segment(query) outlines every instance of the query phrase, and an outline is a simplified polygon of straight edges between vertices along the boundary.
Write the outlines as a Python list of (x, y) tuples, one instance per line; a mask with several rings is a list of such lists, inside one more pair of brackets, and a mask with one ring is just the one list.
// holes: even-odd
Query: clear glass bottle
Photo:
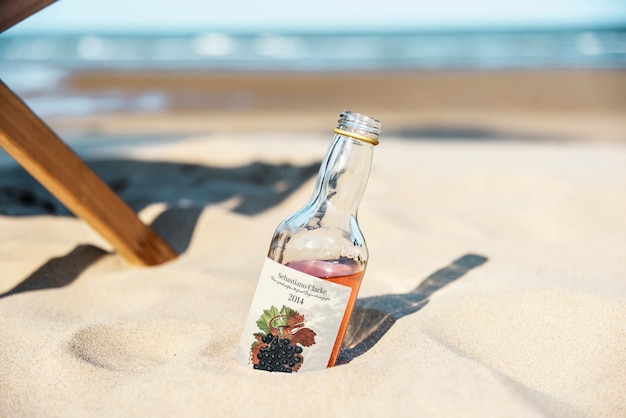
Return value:
[[(357, 220), (358, 209), (364, 193), (370, 172), (374, 146), (378, 144), (378, 137), (381, 130), (380, 122), (370, 117), (344, 110), (340, 117), (333, 141), (321, 165), (314, 193), (306, 205), (282, 221), (277, 228), (272, 238), (267, 258), (289, 269), (273, 276), (274, 283), (278, 284), (280, 278), (287, 280), (279, 289), (286, 286), (297, 293), (288, 296), (300, 313), (305, 308), (312, 295), (307, 290), (325, 287), (316, 285), (304, 287), (302, 278), (293, 279), (291, 269), (341, 286), (346, 295), (341, 303), (332, 301), (332, 309), (340, 310), (334, 335), (324, 337), (329, 341), (325, 367), (331, 367), (335, 365), (341, 345), (368, 261), (368, 250)], [(289, 338), (295, 335), (284, 317), (276, 312), (265, 328), (271, 328), (272, 335), (282, 333), (278, 339), (288, 345), (287, 339), (280, 339), (285, 335)], [(267, 349), (265, 339), (252, 345), (252, 362), (258, 362), (254, 358), (263, 355), (255, 352), (254, 347), (261, 345), (263, 350)], [(281, 323), (284, 327), (280, 332), (276, 331)], [(319, 306), (320, 311), (331, 308)], [(322, 315), (333, 316), (324, 310)], [(298, 325), (303, 328), (304, 320)], [(318, 339), (324, 340), (320, 334)]]

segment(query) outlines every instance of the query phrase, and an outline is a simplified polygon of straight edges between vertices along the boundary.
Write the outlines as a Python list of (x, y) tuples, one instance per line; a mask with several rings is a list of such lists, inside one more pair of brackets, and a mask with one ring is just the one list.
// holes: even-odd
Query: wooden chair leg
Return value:
[(87, 223), (113, 245), (120, 255), (133, 264), (146, 265), (156, 265), (177, 257), (177, 253), (151, 229), (142, 222), (133, 211), (39, 118), (29, 109), (25, 103), (0, 80), (0, 144), (14, 159), (55, 196), (72, 212)]
[(56, 1), (57, 0), (0, 0), (0, 33), (4, 31), (45, 7)]

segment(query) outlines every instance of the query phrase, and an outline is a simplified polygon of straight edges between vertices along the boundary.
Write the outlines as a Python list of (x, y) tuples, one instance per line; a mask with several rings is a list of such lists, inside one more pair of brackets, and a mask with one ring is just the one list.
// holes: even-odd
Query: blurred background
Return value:
[(626, 141), (626, 0), (541, 0), (509, 1), (481, 0), (440, 0), (433, 2), (390, 0), (379, 2), (318, 0), (314, 2), (231, 0), (227, 2), (134, 0), (63, 0), (48, 7), (0, 35), (0, 77), (63, 136), (158, 135), (289, 130), (328, 131), (344, 108), (371, 115), (383, 121), (386, 134), (413, 139), (505, 139)]

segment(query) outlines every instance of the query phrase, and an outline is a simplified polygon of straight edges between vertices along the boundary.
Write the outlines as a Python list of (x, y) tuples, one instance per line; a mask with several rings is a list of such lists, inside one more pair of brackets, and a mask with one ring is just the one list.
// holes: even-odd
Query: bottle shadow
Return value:
[(483, 256), (474, 254), (466, 254), (454, 261), (449, 265), (437, 271), (426, 278), (413, 290), (407, 293), (376, 296), (357, 299), (342, 345), (336, 365), (346, 364), (370, 350), (388, 332), (398, 319), (418, 311), (428, 303), (431, 295), (445, 286), (455, 281), (472, 269), (483, 264), (489, 259)]

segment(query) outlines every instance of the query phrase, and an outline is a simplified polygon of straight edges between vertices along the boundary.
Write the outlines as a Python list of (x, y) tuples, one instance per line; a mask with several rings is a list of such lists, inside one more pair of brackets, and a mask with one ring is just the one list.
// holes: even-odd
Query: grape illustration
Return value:
[(269, 309), (265, 310), (257, 322), (260, 332), (254, 334), (255, 339), (251, 347), (251, 358), (254, 369), (275, 372), (291, 373), (297, 372), (304, 362), (303, 347), (309, 347), (315, 344), (315, 333), (312, 329), (304, 327), (305, 323), (304, 316), (290, 308), (284, 306), (279, 310), (274, 305)]

